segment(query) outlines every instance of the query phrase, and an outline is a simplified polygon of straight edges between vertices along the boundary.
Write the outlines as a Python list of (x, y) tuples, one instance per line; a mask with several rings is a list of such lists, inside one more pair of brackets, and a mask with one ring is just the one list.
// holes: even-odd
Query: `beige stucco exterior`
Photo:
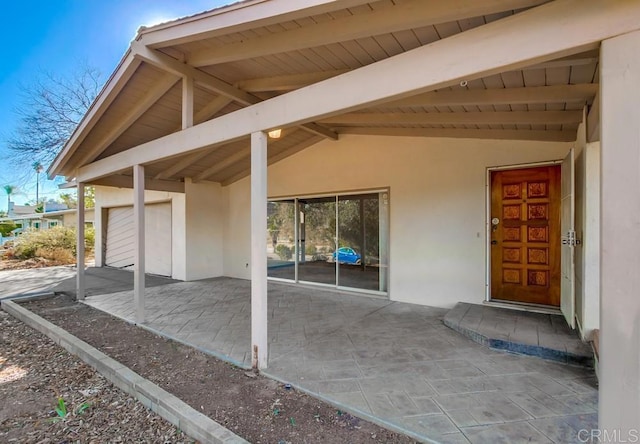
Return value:
[[(564, 157), (573, 143), (549, 142), (360, 136), (345, 136), (339, 141), (323, 142), (269, 167), (268, 172), (268, 191), (270, 198), (373, 189), (390, 189), (390, 252), (389, 299), (432, 306), (449, 307), (460, 301), (480, 303), (486, 298), (487, 247), (486, 226), (486, 168), (558, 160)], [(250, 203), (250, 182), (247, 178), (226, 187), (210, 182), (193, 183), (187, 178), (184, 194), (146, 190), (146, 203), (171, 200), (172, 204), (172, 227), (171, 246), (173, 278), (187, 280), (224, 276), (249, 279), (251, 270)], [(108, 187), (96, 187), (97, 214), (104, 215), (104, 208), (133, 204), (133, 190)], [(104, 216), (96, 218), (96, 244), (102, 243)]]

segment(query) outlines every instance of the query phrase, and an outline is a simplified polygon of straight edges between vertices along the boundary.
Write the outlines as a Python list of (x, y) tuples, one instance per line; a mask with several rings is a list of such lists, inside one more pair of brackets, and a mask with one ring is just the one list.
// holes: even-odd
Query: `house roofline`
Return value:
[[(370, 0), (242, 0), (231, 4), (149, 27), (140, 26), (133, 41), (139, 41), (148, 47), (158, 47), (176, 44), (182, 39), (198, 40), (212, 34), (236, 31), (243, 27), (247, 29), (270, 22), (279, 23), (285, 15), (293, 19), (311, 14), (316, 14), (366, 3)], [(67, 169), (68, 162), (82, 142), (124, 86), (141, 61), (135, 57), (130, 44), (116, 67), (66, 143), (47, 169), (47, 176), (51, 179), (60, 174), (71, 176), (76, 172)], [(180, 33), (175, 31), (181, 29)]]

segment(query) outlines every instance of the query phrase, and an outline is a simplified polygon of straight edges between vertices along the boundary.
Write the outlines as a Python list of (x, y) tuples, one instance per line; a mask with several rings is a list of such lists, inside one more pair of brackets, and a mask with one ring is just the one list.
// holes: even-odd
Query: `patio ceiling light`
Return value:
[(268, 132), (268, 136), (273, 139), (279, 139), (281, 136), (282, 129), (276, 129)]

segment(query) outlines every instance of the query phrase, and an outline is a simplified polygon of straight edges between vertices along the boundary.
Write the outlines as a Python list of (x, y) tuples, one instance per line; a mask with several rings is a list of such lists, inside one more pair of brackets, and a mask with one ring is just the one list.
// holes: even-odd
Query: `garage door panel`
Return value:
[[(149, 204), (145, 206), (145, 268), (147, 273), (170, 276), (172, 272), (171, 251), (172, 238), (171, 203), (162, 203), (158, 204)], [(105, 248), (105, 265), (120, 268), (126, 268), (134, 265), (134, 252), (135, 238), (133, 228), (133, 206), (108, 209), (107, 218), (107, 228)]]

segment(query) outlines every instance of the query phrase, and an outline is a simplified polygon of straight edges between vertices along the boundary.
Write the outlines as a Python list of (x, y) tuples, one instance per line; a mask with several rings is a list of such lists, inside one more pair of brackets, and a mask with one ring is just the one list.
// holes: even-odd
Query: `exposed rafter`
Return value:
[(338, 140), (339, 136), (337, 133), (329, 129), (315, 123), (306, 123), (308, 124), (301, 125), (300, 128), (310, 133), (329, 139)]
[(218, 96), (198, 111), (194, 117), (194, 123), (197, 124), (208, 120), (232, 102), (234, 101), (225, 96)]
[(244, 105), (249, 105), (257, 103), (262, 100), (225, 82), (216, 77), (182, 62), (158, 51), (151, 49), (136, 41), (131, 43), (131, 49), (135, 57), (161, 69), (171, 72), (176, 75), (190, 77), (198, 84), (205, 88), (234, 100)]
[[(269, 157), (267, 161), (268, 165), (271, 165), (278, 162), (299, 152), (323, 140), (321, 137), (312, 137), (277, 154)], [(221, 182), (223, 186), (229, 185), (249, 175), (250, 173), (250, 167), (230, 177), (226, 178)]]
[(79, 169), (77, 176), (82, 182), (130, 168), (134, 164), (144, 164), (178, 156), (203, 148), (240, 139), (256, 131), (295, 125), (404, 98), (416, 94), (449, 87), (463, 80), (476, 79), (594, 49), (604, 40), (639, 29), (640, 3), (623, 0), (609, 0), (605, 9), (600, 0), (557, 0), (523, 12), (405, 52), (322, 82), (311, 88), (303, 88), (205, 122), (183, 131), (165, 136), (95, 162)]
[[(214, 150), (203, 150), (185, 157), (170, 167), (159, 173), (153, 179), (166, 179), (178, 173), (211, 153)], [(224, 96), (218, 96), (198, 112), (194, 117), (194, 122), (197, 124), (206, 121), (230, 103), (233, 101)]]
[(322, 120), (323, 123), (338, 125), (382, 125), (405, 124), (416, 125), (424, 124), (429, 125), (460, 124), (559, 124), (578, 123), (582, 121), (582, 111), (516, 111), (514, 112), (463, 112), (441, 113), (354, 113), (337, 116)]
[(429, 92), (398, 101), (384, 104), (385, 108), (395, 107), (444, 106), (498, 105), (534, 104), (547, 103), (588, 102), (592, 101), (598, 89), (598, 84), (579, 84), (577, 85), (567, 85), (511, 88), (498, 89), (448, 90), (433, 92)]
[[(91, 185), (115, 187), (133, 189), (133, 177), (129, 175), (124, 175), (118, 174), (94, 180), (88, 183)], [(160, 180), (145, 178), (145, 190), (167, 191), (170, 192), (184, 193), (184, 182)]]
[[(202, 86), (244, 105), (251, 105), (263, 101), (257, 97), (223, 81), (218, 78), (177, 60), (158, 51), (146, 47), (138, 42), (133, 42), (131, 48), (135, 55), (146, 62), (158, 67), (169, 71), (177, 75), (189, 77)], [(316, 125), (310, 124), (308, 125), (302, 125), (303, 129), (313, 133), (337, 140), (338, 135), (330, 130), (322, 128)]]
[(287, 75), (264, 78), (251, 79), (238, 82), (234, 85), (243, 90), (249, 92), (291, 91), (344, 73), (350, 71), (346, 69), (338, 70), (315, 72), (300, 74)]
[(431, 137), (454, 138), (489, 139), (504, 140), (524, 140), (547, 141), (574, 141), (576, 137), (575, 131), (524, 130), (478, 129), (448, 129), (426, 128), (380, 128), (358, 127), (345, 127), (339, 133), (344, 134), (382, 136), (405, 137)]
[(542, 63), (536, 64), (522, 68), (524, 70), (547, 69), (552, 68), (561, 68), (575, 66), (581, 66), (593, 64), (598, 62), (599, 55), (597, 50), (594, 50), (583, 53), (573, 55)]
[(208, 49), (189, 54), (188, 61), (192, 66), (203, 66), (212, 65), (335, 43), (437, 24), (537, 5), (547, 0), (495, 0), (485, 1), (451, 0), (444, 2), (440, 0), (406, 0), (394, 6), (374, 10), (366, 14), (351, 15), (323, 22), (313, 25), (265, 35), (218, 47), (213, 50)]
[(210, 150), (203, 150), (190, 154), (186, 156), (168, 168), (159, 173), (153, 178), (157, 180), (163, 179), (167, 179), (173, 176), (208, 155), (213, 151)]
[(76, 166), (81, 166), (94, 160), (98, 157), (100, 153), (119, 137), (137, 120), (176, 84), (178, 79), (174, 74), (166, 73), (158, 82), (154, 84), (140, 100), (125, 115), (121, 117), (117, 125), (113, 125), (110, 130), (97, 141), (91, 144), (91, 147), (73, 164)]
[(193, 183), (197, 182), (208, 179), (208, 178), (230, 166), (244, 159), (249, 157), (251, 153), (251, 148), (247, 147), (240, 150), (221, 161), (210, 167), (205, 170), (193, 178)]

